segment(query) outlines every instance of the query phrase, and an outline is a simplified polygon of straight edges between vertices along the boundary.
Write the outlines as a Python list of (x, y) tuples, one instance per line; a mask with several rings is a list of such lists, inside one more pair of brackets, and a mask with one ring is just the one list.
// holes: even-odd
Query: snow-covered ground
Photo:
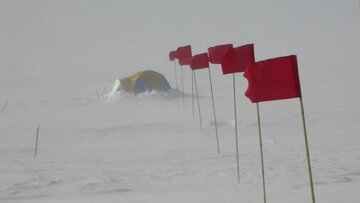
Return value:
[[(10, 31), (0, 33), (0, 54), (0, 202), (225, 202), (262, 202), (262, 186), (256, 108), (243, 94), (247, 86), (247, 82), (240, 73), (236, 77), (240, 166), (240, 184), (237, 183), (234, 128), (234, 117), (231, 75), (223, 76), (218, 65), (211, 66), (221, 153), (217, 153), (208, 75), (206, 70), (196, 71), (198, 81), (204, 130), (200, 132), (197, 107), (192, 117), (191, 76), (188, 68), (183, 69), (186, 96), (184, 109), (181, 95), (175, 90), (169, 93), (159, 93), (155, 92), (104, 101), (96, 98), (96, 90), (101, 93), (104, 85), (109, 91), (115, 78), (128, 75), (140, 69), (148, 69), (145, 59), (158, 71), (164, 74), (175, 88), (173, 64), (167, 60), (168, 51), (191, 41), (194, 53), (206, 51), (207, 46), (230, 41), (237, 45), (250, 41), (255, 42), (256, 60), (282, 55), (297, 54), (305, 108), (316, 198), (317, 202), (335, 203), (344, 202), (356, 203), (360, 201), (360, 133), (359, 59), (360, 9), (356, 1), (324, 1), (320, 3), (302, 2), (284, 3), (278, 8), (265, 3), (242, 3), (252, 9), (265, 12), (269, 19), (252, 19), (255, 25), (260, 22), (269, 23), (273, 20), (280, 20), (282, 16), (290, 16), (282, 25), (273, 24), (277, 29), (264, 33), (251, 25), (244, 24), (245, 31), (230, 25), (233, 20), (222, 26), (233, 34), (217, 32), (221, 38), (208, 31), (214, 27), (209, 22), (203, 26), (209, 35), (197, 29), (200, 36), (193, 36), (183, 29), (183, 36), (173, 27), (165, 28), (155, 23), (148, 27), (134, 29), (134, 35), (139, 36), (139, 32), (162, 28), (155, 34), (138, 39), (152, 52), (142, 61), (134, 60), (136, 52), (131, 49), (129, 54), (111, 39), (120, 40), (126, 46), (140, 47), (134, 37), (130, 39), (131, 29), (123, 35), (106, 20), (111, 17), (134, 16), (131, 9), (144, 12), (142, 16), (165, 23), (172, 20), (160, 18), (172, 14), (147, 2), (143, 8), (136, 3), (114, 3), (113, 7), (107, 3), (87, 3), (79, 1), (38, 1), (32, 5), (19, 1), (2, 1), (0, 5), (1, 17), (0, 25)], [(311, 202), (300, 108), (298, 99), (260, 103), (264, 150), (267, 202), (291, 202), (296, 203)], [(190, 8), (189, 15), (195, 19), (189, 26), (193, 28), (210, 14), (200, 14), (186, 2), (171, 1), (165, 5), (169, 8)], [(234, 2), (221, 6), (218, 17), (225, 20), (254, 14), (227, 13), (242, 5)], [(37, 124), (40, 128), (37, 158), (33, 158)], [(210, 0), (207, 8), (212, 12), (219, 3)], [(95, 24), (99, 29), (117, 31), (113, 34), (105, 34), (93, 28)], [(114, 15), (114, 8), (126, 10), (125, 14)], [(96, 33), (81, 38), (82, 34), (92, 30)], [(144, 18), (120, 20), (138, 22)], [(27, 21), (35, 28), (23, 28)], [(173, 17), (174, 22), (180, 22), (179, 18)], [(200, 7), (200, 0), (193, 6)], [(2, 108), (8, 98), (6, 109)], [(98, 13), (88, 21), (94, 12)], [(40, 25), (34, 22), (41, 19)], [(116, 39), (115, 34), (122, 35)]]
[[(196, 108), (194, 120), (192, 116), (191, 97), (186, 97), (186, 106), (183, 110), (181, 98), (155, 93), (114, 101), (105, 102), (94, 99), (76, 98), (60, 101), (43, 101), (28, 103), (10, 99), (6, 109), (1, 114), (1, 177), (1, 200), (5, 202), (90, 202), (111, 202), (115, 201), (130, 202), (234, 202), (238, 201), (257, 202), (262, 201), (260, 163), (255, 106), (249, 103), (239, 94), (238, 104), (240, 161), (240, 185), (236, 180), (236, 164), (231, 87), (231, 83), (223, 79), (223, 87), (218, 80), (214, 83), (215, 101), (218, 112), (220, 145), (221, 153), (217, 155), (215, 133), (212, 119), (211, 102), (204, 72), (199, 72), (203, 82), (200, 87), (200, 100), (204, 123), (204, 132), (200, 133)], [(327, 104), (324, 95), (310, 94), (303, 87), (316, 194), (319, 202), (338, 202), (345, 198), (349, 202), (357, 202), (360, 197), (357, 191), (360, 185), (360, 148), (357, 134), (359, 118), (358, 111), (351, 110), (351, 106), (343, 107)], [(268, 201), (285, 202), (305, 202), (310, 200), (299, 104), (297, 99), (261, 104), (265, 157), (265, 167)], [(40, 124), (39, 148), (37, 159), (33, 158), (36, 128)], [(238, 81), (242, 80), (245, 84), (244, 78), (238, 77)], [(228, 92), (222, 90), (228, 87)]]

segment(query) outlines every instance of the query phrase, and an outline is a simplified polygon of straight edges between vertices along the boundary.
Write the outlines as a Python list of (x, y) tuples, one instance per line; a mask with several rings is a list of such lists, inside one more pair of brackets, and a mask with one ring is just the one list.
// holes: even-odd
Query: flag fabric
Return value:
[(191, 45), (186, 45), (188, 46), (178, 47), (176, 51), (176, 56), (179, 60), (179, 64), (182, 65), (190, 65), (191, 63), (192, 52), (191, 49)]
[(233, 47), (233, 45), (231, 44), (225, 44), (223, 45), (218, 45), (213, 47), (209, 47), (208, 50), (208, 54), (209, 62), (215, 64), (221, 64), (221, 58), (228, 50), (229, 49)]
[(190, 66), (192, 70), (207, 68), (209, 67), (208, 57), (207, 53), (203, 53), (201, 54), (195, 55), (192, 57)]
[(190, 65), (191, 63), (192, 57), (187, 57), (185, 58), (179, 58), (178, 60), (180, 65)]
[(177, 57), (176, 56), (176, 51), (170, 51), (169, 54), (169, 59), (170, 61), (174, 61)]
[(290, 55), (266, 60), (257, 62), (248, 66), (245, 71), (244, 76), (248, 81), (248, 87), (245, 94), (253, 103), (276, 100), (287, 99), (301, 97), (301, 91), (299, 78), (298, 74), (297, 59), (296, 55)]
[(176, 51), (176, 56), (178, 59), (191, 57), (192, 56), (191, 45), (186, 45), (188, 46), (178, 47)]
[(244, 72), (246, 68), (249, 64), (253, 64), (255, 62), (254, 51), (254, 45), (252, 44), (249, 44), (234, 48), (227, 49), (229, 50), (223, 55), (221, 59), (221, 63), (223, 74), (226, 74), (240, 72)]

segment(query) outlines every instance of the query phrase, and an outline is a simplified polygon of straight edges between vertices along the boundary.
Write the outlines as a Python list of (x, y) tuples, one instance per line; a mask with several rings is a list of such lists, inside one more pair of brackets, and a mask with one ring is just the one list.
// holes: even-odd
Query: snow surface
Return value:
[[(181, 91), (173, 90), (168, 93), (154, 92), (102, 100), (97, 99), (96, 93), (111, 89), (114, 79), (150, 67), (164, 74), (174, 89), (175, 81), (173, 64), (167, 60), (168, 51), (182, 45), (192, 44), (194, 53), (205, 52), (208, 46), (231, 42), (237, 45), (254, 42), (257, 60), (297, 53), (303, 94), (317, 202), (336, 203), (343, 202), (360, 203), (360, 124), (359, 66), (360, 7), (358, 1), (280, 1), (268, 3), (258, 1), (183, 1), (30, 1), (17, 1), (5, 0), (0, 2), (0, 143), (0, 202), (236, 202), (262, 202), (262, 189), (256, 109), (243, 95), (248, 83), (240, 74), (236, 76), (240, 165), (240, 184), (237, 183), (236, 168), (232, 75), (222, 75), (219, 65), (211, 66), (221, 153), (217, 153), (208, 74), (206, 70), (196, 70), (204, 129), (201, 134), (196, 107), (192, 118), (191, 75), (189, 68), (183, 68), (185, 91), (185, 109), (182, 105)], [(300, 110), (298, 99), (260, 103), (264, 151), (267, 198), (268, 202), (311, 202)], [(40, 128), (37, 158), (33, 158), (37, 124)], [(188, 12), (186, 16), (174, 15), (186, 8)], [(205, 12), (197, 11), (206, 2)], [(176, 72), (180, 80), (180, 67)]]

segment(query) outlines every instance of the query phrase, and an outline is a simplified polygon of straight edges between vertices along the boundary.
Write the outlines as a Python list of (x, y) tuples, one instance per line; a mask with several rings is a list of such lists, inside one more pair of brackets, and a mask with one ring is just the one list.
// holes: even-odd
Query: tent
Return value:
[(171, 88), (168, 82), (165, 77), (161, 74), (157, 72), (150, 70), (146, 70), (144, 71), (138, 72), (132, 75), (131, 76), (116, 80), (113, 87), (111, 91), (107, 96), (113, 96), (116, 92), (120, 91), (124, 91), (130, 93), (137, 94), (143, 92), (155, 90), (162, 91), (167, 91)]

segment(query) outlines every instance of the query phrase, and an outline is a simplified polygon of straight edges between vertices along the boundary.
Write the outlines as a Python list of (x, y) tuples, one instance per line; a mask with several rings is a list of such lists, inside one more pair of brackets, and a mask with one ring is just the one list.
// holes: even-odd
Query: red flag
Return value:
[(299, 78), (298, 73), (297, 60), (296, 55), (289, 55), (291, 56), (280, 57), (257, 62), (248, 66), (245, 71), (244, 76), (248, 81), (249, 85), (247, 91), (246, 89), (245, 95), (254, 103), (258, 102), (275, 100), (288, 99), (292, 98), (301, 97), (301, 91)]
[(191, 63), (192, 57), (187, 57), (185, 58), (179, 58), (178, 61), (179, 59), (179, 64), (182, 65), (190, 65)]
[(254, 45), (252, 44), (249, 44), (234, 48), (227, 49), (229, 50), (222, 56), (221, 63), (223, 74), (225, 74), (239, 72), (244, 72), (246, 68), (249, 64), (253, 64), (255, 60), (254, 57)]
[(194, 55), (192, 58), (190, 66), (192, 70), (207, 68), (209, 67), (208, 57), (207, 53), (201, 53), (203, 54)]
[(186, 45), (188, 46), (178, 47), (176, 51), (176, 56), (179, 60), (179, 64), (182, 65), (190, 65), (191, 61), (192, 53), (191, 49), (191, 45)]
[(223, 44), (225, 45), (220, 45), (208, 48), (208, 54), (209, 62), (215, 64), (221, 64), (221, 58), (228, 50), (229, 49), (233, 47), (233, 45), (231, 44)]
[(178, 47), (176, 51), (176, 56), (178, 59), (191, 57), (192, 56), (191, 45), (186, 45), (188, 46)]
[(170, 61), (174, 61), (177, 57), (176, 56), (176, 51), (170, 51), (169, 55), (169, 59)]

